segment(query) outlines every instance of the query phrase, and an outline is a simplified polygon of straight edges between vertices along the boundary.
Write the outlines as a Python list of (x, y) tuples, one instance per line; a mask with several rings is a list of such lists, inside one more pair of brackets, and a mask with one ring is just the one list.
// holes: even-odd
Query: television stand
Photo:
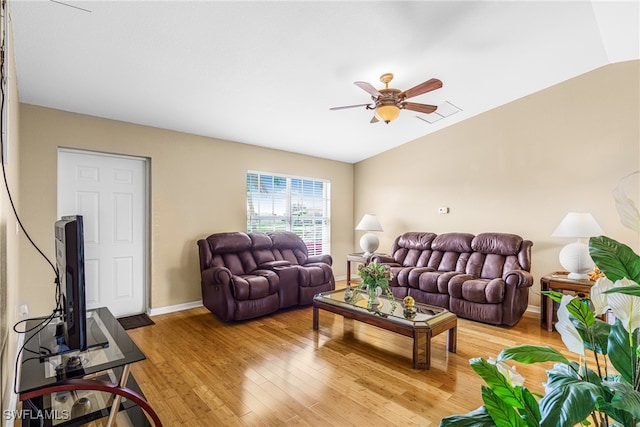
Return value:
[[(130, 372), (131, 364), (147, 359), (107, 308), (86, 311), (92, 319), (92, 327), (87, 329), (87, 334), (98, 332), (94, 336), (95, 345), (83, 351), (71, 351), (55, 352), (55, 347), (42, 347), (42, 344), (55, 342), (55, 325), (49, 325), (38, 332), (39, 320), (27, 320), (27, 330), (35, 329), (25, 335), (25, 350), (22, 355), (18, 393), (23, 410), (19, 412), (23, 426), (77, 426), (96, 420), (106, 420), (106, 426), (117, 425), (151, 426), (150, 418), (157, 427), (163, 424), (150, 406)], [(43, 351), (51, 353), (41, 355)], [(29, 354), (40, 355), (33, 357)]]
[[(37, 337), (41, 351), (40, 360), (44, 361), (52, 357), (78, 350), (68, 348), (61, 333), (63, 330), (61, 322), (56, 324), (50, 324), (40, 331)], [(96, 311), (88, 311), (86, 321), (86, 330), (87, 350), (99, 347), (108, 347), (109, 341), (105, 334), (102, 330), (100, 322), (97, 318), (98, 314)], [(49, 350), (42, 355), (42, 349)]]

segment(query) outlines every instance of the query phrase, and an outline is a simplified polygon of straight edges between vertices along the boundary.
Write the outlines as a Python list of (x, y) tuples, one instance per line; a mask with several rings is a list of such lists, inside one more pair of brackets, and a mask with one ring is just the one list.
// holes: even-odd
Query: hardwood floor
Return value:
[[(205, 307), (152, 317), (157, 324), (127, 331), (149, 359), (132, 366), (132, 372), (148, 399), (166, 426), (437, 426), (442, 417), (467, 412), (481, 406), (480, 388), (482, 381), (469, 366), (468, 360), (475, 356), (495, 357), (502, 348), (525, 343), (553, 346), (561, 351), (565, 349), (558, 334), (540, 328), (538, 314), (528, 314), (513, 328), (497, 327), (459, 318), (457, 354), (446, 352), (446, 333), (433, 338), (431, 370), (412, 370), (411, 339), (357, 322), (352, 333), (343, 334), (343, 317), (320, 311), (320, 330), (312, 331), (312, 307), (302, 307), (279, 312), (269, 316), (239, 323), (227, 324), (219, 321)], [(526, 379), (525, 386), (541, 394), (549, 365), (516, 366)]]

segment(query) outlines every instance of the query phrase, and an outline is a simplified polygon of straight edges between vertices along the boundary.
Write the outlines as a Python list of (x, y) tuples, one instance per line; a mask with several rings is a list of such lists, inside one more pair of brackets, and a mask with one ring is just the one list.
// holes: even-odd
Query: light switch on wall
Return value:
[(438, 209), (438, 213), (443, 214), (448, 214), (449, 212), (449, 208), (447, 207), (439, 207)]

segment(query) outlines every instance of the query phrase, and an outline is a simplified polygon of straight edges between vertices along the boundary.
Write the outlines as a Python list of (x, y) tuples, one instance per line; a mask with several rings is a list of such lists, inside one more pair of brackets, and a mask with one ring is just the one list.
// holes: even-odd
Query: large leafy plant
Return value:
[[(502, 350), (496, 359), (475, 358), (470, 360), (471, 368), (487, 382), (481, 391), (484, 405), (471, 413), (447, 417), (441, 420), (440, 426), (572, 426), (579, 424), (600, 426), (640, 426), (640, 350), (638, 346), (640, 325), (640, 257), (627, 246), (607, 237), (602, 236), (589, 239), (590, 255), (605, 277), (598, 279), (591, 292), (590, 301), (555, 292), (544, 292), (559, 304), (557, 328), (564, 343), (570, 351), (579, 355), (578, 361), (571, 361), (553, 347), (522, 345)], [(505, 361), (514, 361), (527, 364), (549, 362), (556, 363), (547, 372), (544, 396), (533, 394), (523, 385), (524, 379)], [(612, 325), (596, 317), (611, 309), (617, 321)]]

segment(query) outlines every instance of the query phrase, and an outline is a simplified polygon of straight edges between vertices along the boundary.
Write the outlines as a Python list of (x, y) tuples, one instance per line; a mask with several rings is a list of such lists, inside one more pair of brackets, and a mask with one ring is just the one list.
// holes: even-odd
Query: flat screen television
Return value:
[(60, 339), (64, 336), (64, 346), (69, 350), (87, 350), (87, 337), (84, 256), (84, 232), (83, 217), (79, 215), (61, 217), (55, 224), (55, 244), (59, 286), (60, 302), (62, 313), (61, 331), (56, 332)]

